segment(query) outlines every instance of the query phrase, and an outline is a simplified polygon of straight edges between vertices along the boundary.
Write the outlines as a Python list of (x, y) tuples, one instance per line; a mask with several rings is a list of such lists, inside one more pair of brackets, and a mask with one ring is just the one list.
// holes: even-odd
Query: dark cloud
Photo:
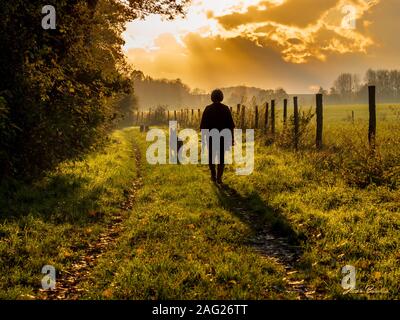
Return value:
[(275, 5), (269, 1), (263, 1), (260, 5), (266, 7), (266, 10), (259, 10), (260, 6), (255, 6), (249, 7), (248, 11), (244, 13), (235, 13), (223, 16), (217, 18), (220, 24), (227, 29), (231, 29), (243, 25), (251, 23), (273, 22), (281, 24), (303, 28), (318, 21), (326, 11), (336, 6), (339, 2), (339, 0), (324, 0), (320, 1), (310, 0), (289, 0), (279, 5)]

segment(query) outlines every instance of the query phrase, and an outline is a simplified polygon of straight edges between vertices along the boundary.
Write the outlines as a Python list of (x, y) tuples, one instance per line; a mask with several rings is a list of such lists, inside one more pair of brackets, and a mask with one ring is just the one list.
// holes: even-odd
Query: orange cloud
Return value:
[[(258, 86), (269, 88), (284, 87), (291, 91), (308, 91), (309, 86), (315, 82), (321, 66), (315, 67), (315, 71), (309, 70), (311, 65), (303, 64), (291, 64), (291, 68), (282, 58), (280, 50), (274, 46), (262, 47), (245, 37), (224, 38), (220, 36), (204, 38), (192, 32), (183, 39), (185, 45), (183, 48), (172, 35), (163, 35), (156, 43), (163, 46), (158, 50), (131, 49), (128, 53), (129, 60), (136, 68), (140, 69), (146, 74), (159, 78), (180, 78), (191, 86), (209, 90), (213, 88), (239, 85)], [(330, 77), (330, 72), (324, 76)]]
[(245, 24), (254, 23), (272, 22), (289, 26), (293, 26), (301, 28), (305, 28), (309, 25), (314, 23), (320, 19), (322, 14), (338, 4), (340, 0), (325, 0), (321, 1), (309, 0), (287, 0), (280, 4), (269, 1), (262, 1), (259, 5), (250, 7), (248, 9), (246, 13), (235, 13), (223, 16), (217, 18), (220, 23), (227, 29), (231, 29)]
[[(373, 44), (373, 40), (359, 31), (368, 27), (368, 22), (362, 20), (363, 15), (379, 2), (379, 0), (355, 0), (351, 1), (333, 0), (316, 1), (312, 0), (287, 0), (280, 3), (271, 3), (271, 1), (263, 1), (257, 6), (251, 6), (245, 13), (234, 13), (214, 18), (233, 36), (239, 35), (247, 38), (262, 46), (276, 46), (280, 50), (285, 61), (293, 63), (306, 63), (312, 58), (325, 61), (330, 53), (339, 53), (366, 52), (367, 48)], [(361, 26), (358, 30), (356, 25), (352, 28), (353, 21)], [(260, 9), (261, 4), (264, 8)]]

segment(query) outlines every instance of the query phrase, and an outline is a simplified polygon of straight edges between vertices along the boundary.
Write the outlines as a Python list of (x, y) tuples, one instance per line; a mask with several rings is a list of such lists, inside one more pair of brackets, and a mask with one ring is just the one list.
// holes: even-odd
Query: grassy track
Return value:
[[(228, 170), (226, 180), (229, 188), (218, 188), (209, 181), (208, 170), (205, 166), (149, 165), (145, 162), (146, 137), (135, 129), (114, 132), (109, 147), (78, 162), (65, 163), (41, 181), (32, 186), (17, 184), (3, 186), (1, 202), (2, 213), (0, 235), (1, 278), (0, 298), (38, 298), (42, 265), (51, 264), (59, 270), (71, 270), (89, 251), (92, 244), (96, 244), (113, 223), (113, 217), (121, 217), (121, 229), (109, 239), (114, 244), (105, 249), (77, 279), (73, 298), (98, 299), (286, 299), (309, 298), (399, 298), (399, 254), (400, 244), (399, 193), (397, 185), (371, 185), (367, 188), (351, 187), (340, 171), (327, 169), (330, 164), (325, 153), (316, 154), (309, 151), (297, 154), (277, 147), (256, 145), (255, 173), (248, 177), (237, 177), (232, 169)], [(357, 287), (360, 291), (375, 290), (369, 293), (362, 292), (343, 295), (341, 268), (348, 264), (357, 267)], [(142, 181), (131, 208), (120, 208), (130, 194), (129, 186), (137, 181), (139, 171)], [(286, 263), (285, 247), (287, 243), (301, 246), (301, 259)], [(140, 166), (134, 161), (137, 152), (142, 154)], [(285, 245), (273, 244), (279, 242), (283, 236)]]
[[(285, 281), (281, 282), (286, 276), (281, 267), (253, 252), (247, 241), (254, 231), (251, 225), (230, 210), (230, 199), (223, 199), (220, 193), (208, 180), (207, 169), (193, 166), (147, 166), (145, 186), (140, 194), (138, 210), (130, 217), (128, 229), (118, 251), (113, 253), (115, 261), (126, 261), (121, 265), (116, 265), (109, 269), (107, 259), (98, 269), (98, 278), (107, 279), (93, 297), (135, 298), (253, 298), (292, 297)], [(373, 185), (366, 189), (349, 186), (342, 175), (334, 170), (330, 171), (318, 164), (321, 155), (310, 153), (298, 154), (278, 148), (258, 146), (256, 152), (256, 171), (251, 177), (236, 177), (232, 171), (228, 173), (227, 182), (246, 202), (252, 213), (256, 213), (275, 231), (302, 242), (304, 252), (296, 271), (298, 280), (305, 280), (311, 290), (315, 289), (319, 298), (350, 298), (355, 299), (398, 298), (399, 254), (400, 243), (399, 194), (398, 189), (385, 186)], [(356, 266), (358, 293), (343, 294), (341, 269), (346, 265)], [(267, 262), (268, 268), (262, 267)], [(287, 293), (279, 294), (280, 290)]]
[[(137, 203), (127, 223), (125, 232), (117, 249), (110, 252), (97, 267), (91, 280), (84, 286), (88, 293), (86, 298), (147, 299), (255, 299), (296, 298), (295, 294), (288, 289), (284, 280), (285, 270), (281, 265), (257, 253), (249, 246), (248, 241), (254, 233), (251, 227), (223, 206), (217, 189), (209, 180), (207, 169), (202, 167), (167, 165), (163, 166), (148, 166), (143, 167), (144, 185), (138, 196)], [(144, 134), (140, 137), (137, 131), (133, 133), (140, 143), (141, 151), (145, 152)]]

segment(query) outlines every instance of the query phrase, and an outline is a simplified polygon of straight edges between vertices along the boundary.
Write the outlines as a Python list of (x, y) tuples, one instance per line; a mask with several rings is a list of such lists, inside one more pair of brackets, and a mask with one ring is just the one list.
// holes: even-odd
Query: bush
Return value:
[[(311, 139), (310, 140), (311, 128), (311, 122), (315, 115), (311, 109), (307, 110), (308, 111), (299, 112), (299, 132), (298, 136), (299, 142), (299, 148), (309, 147)], [(277, 145), (284, 148), (292, 148), (294, 145), (294, 132), (295, 126), (294, 117), (293, 115), (289, 117), (288, 126), (284, 128), (282, 132), (280, 132), (276, 140)]]
[(351, 186), (361, 188), (365, 188), (371, 185), (375, 185), (380, 186), (384, 185), (392, 189), (398, 188), (400, 184), (400, 150), (397, 148), (400, 143), (400, 136), (395, 133), (400, 131), (400, 127), (396, 125), (387, 124), (380, 127), (375, 150), (371, 149), (368, 143), (367, 136), (367, 130), (362, 126), (339, 126), (334, 130), (330, 130), (327, 135), (333, 140), (327, 143), (323, 152), (313, 153), (309, 155), (313, 160), (315, 167), (340, 173), (344, 181)]

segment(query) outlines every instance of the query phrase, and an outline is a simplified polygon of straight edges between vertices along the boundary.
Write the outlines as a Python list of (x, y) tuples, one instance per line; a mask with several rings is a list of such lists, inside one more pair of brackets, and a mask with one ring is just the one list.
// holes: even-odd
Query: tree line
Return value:
[(368, 86), (372, 85), (376, 86), (376, 93), (377, 97), (380, 102), (399, 102), (400, 98), (400, 70), (387, 70), (383, 69), (379, 70), (375, 70), (369, 69), (366, 73), (363, 82), (358, 74), (343, 73), (338, 76), (329, 92), (328, 92), (321, 87), (319, 92), (325, 95), (328, 103), (361, 103), (365, 102), (365, 98), (368, 94)]
[(0, 4), (0, 98), (0, 180), (11, 176), (28, 179), (38, 176), (61, 161), (77, 157), (101, 144), (104, 140), (109, 130), (113, 128), (126, 110), (121, 107), (120, 101), (131, 92), (132, 87), (129, 68), (122, 51), (123, 40), (122, 36), (127, 22), (156, 12), (170, 18), (183, 14), (186, 1), (156, 0), (50, 0), (45, 3), (56, 7), (57, 21), (56, 30), (44, 30), (41, 26), (43, 1), (35, 0), (0, 1)]
[[(171, 110), (185, 108), (202, 108), (211, 103), (209, 93), (199, 89), (192, 89), (187, 85), (183, 83), (181, 79), (172, 80), (166, 79), (155, 79), (146, 75), (141, 71), (135, 69), (132, 74), (134, 93), (131, 97), (125, 99), (126, 104), (129, 101), (134, 104), (134, 109), (151, 110), (160, 107), (166, 110)], [(240, 104), (254, 105), (261, 104), (265, 101), (273, 99), (283, 99), (289, 97), (284, 89), (280, 88), (275, 90), (271, 89), (266, 90), (253, 87), (239, 86), (231, 87), (221, 88), (225, 95), (224, 103), (233, 106)]]
[[(155, 79), (149, 76), (144, 75), (142, 71), (135, 70), (132, 74), (134, 93), (129, 99), (129, 103), (135, 109), (148, 110), (160, 107), (166, 110), (171, 109), (202, 108), (210, 103), (209, 94), (199, 89), (191, 89), (179, 79), (174, 80), (162, 79)], [(400, 70), (373, 70), (371, 69), (366, 72), (363, 82), (358, 74), (344, 73), (340, 74), (334, 82), (329, 91), (320, 87), (318, 92), (324, 95), (325, 102), (329, 104), (336, 104), (365, 103), (365, 100), (368, 95), (368, 86), (375, 85), (377, 89), (376, 95), (379, 102), (400, 102)], [(275, 100), (280, 105), (284, 99), (290, 98), (294, 95), (289, 95), (283, 88), (273, 89), (262, 89), (253, 87), (241, 86), (233, 86), (235, 87), (221, 88), (225, 96), (224, 102), (230, 106), (235, 106), (238, 104), (246, 105), (250, 107), (261, 105), (267, 101)], [(314, 94), (295, 94), (299, 99), (299, 103), (304, 105), (313, 104), (315, 98)], [(128, 98), (124, 101), (128, 104)]]

